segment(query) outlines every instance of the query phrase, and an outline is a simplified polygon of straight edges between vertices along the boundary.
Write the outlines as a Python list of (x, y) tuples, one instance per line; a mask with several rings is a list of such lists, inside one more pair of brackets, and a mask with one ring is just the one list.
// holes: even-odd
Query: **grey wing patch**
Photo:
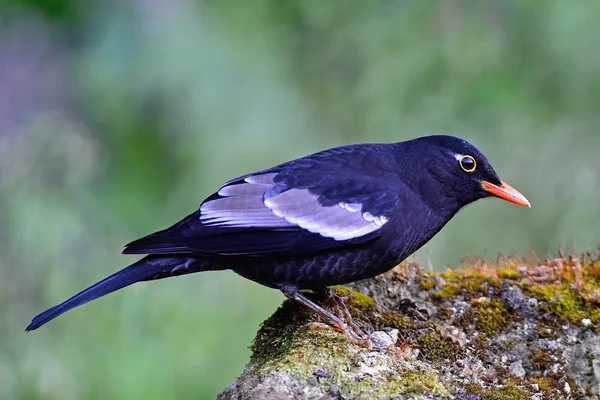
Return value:
[(264, 204), (263, 199), (266, 191), (272, 186), (275, 173), (271, 174), (255, 175), (244, 178), (244, 183), (237, 183), (223, 186), (218, 192), (219, 198), (203, 203), (200, 208), (200, 218), (204, 225), (211, 227), (235, 227), (246, 228), (255, 227), (276, 228), (297, 226), (278, 216)]
[(362, 210), (362, 204), (341, 202), (332, 206), (324, 206), (320, 204), (318, 197), (307, 189), (290, 189), (283, 192), (275, 191), (271, 194), (269, 189), (274, 189), (273, 180), (275, 173), (247, 176), (241, 184), (239, 179), (223, 186), (217, 193), (220, 197), (203, 203), (200, 208), (200, 218), (203, 224), (208, 227), (269, 228), (280, 228), (299, 227), (313, 233), (340, 241), (361, 237), (379, 229), (389, 220), (384, 216), (377, 216)]
[(313, 194), (307, 189), (292, 189), (265, 199), (264, 204), (272, 210), (275, 214), (296, 225), (311, 232), (340, 241), (354, 239), (368, 234), (381, 228), (389, 220), (384, 216), (375, 216), (368, 212), (362, 212), (362, 204), (341, 202), (333, 206), (323, 206), (319, 203), (318, 196)]

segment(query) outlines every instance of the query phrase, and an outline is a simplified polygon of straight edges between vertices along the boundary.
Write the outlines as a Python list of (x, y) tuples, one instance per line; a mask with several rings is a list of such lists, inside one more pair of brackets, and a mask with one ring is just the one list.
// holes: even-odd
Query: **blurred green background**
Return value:
[(490, 256), (515, 249), (543, 254), (573, 240), (578, 251), (594, 247), (600, 238), (600, 47), (600, 1), (333, 1), (277, 0), (229, 1), (170, 0), (78, 1), (56, 0), (0, 0), (0, 399), (209, 399), (238, 376), (249, 355), (248, 347), (260, 322), (280, 304), (283, 296), (224, 271), (137, 285), (76, 310), (33, 333), (22, 333), (32, 316), (136, 259), (119, 255), (123, 243), (169, 225), (190, 212), (226, 179), (328, 147), (355, 142), (399, 141), (432, 133), (451, 133), (467, 138), (485, 152), (502, 178), (531, 198), (532, 210), (490, 200), (471, 205), (417, 255), (437, 270), (467, 254)]

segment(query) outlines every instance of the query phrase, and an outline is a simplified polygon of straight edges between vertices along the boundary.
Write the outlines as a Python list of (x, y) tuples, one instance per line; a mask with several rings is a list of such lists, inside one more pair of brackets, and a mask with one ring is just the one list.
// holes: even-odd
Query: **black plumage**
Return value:
[(527, 207), (530, 203), (518, 192), (502, 182), (483, 154), (472, 145), (457, 137), (438, 135), (390, 144), (358, 144), (333, 148), (230, 180), (202, 203), (199, 209), (171, 227), (126, 244), (124, 254), (148, 254), (144, 258), (34, 318), (26, 330), (33, 330), (73, 308), (136, 282), (210, 270), (230, 269), (244, 277), (276, 289), (317, 311), (336, 329), (348, 333), (344, 321), (322, 309), (299, 292), (305, 288), (324, 293), (328, 286), (347, 283), (377, 275), (390, 269), (426, 243), (464, 206), (480, 198), (495, 196)]

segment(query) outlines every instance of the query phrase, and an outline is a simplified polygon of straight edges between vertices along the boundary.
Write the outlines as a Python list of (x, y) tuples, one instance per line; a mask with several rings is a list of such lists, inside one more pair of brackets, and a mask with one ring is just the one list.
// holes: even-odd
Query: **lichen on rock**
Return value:
[(560, 251), (555, 258), (537, 259), (531, 256), (499, 256), (493, 260), (471, 258), (463, 260), (461, 267), (434, 274), (425, 272), (416, 262), (407, 261), (381, 276), (334, 289), (338, 294), (351, 297), (345, 302), (357, 323), (384, 347), (364, 349), (349, 342), (346, 337), (334, 331), (302, 329), (304, 325), (315, 320), (316, 316), (288, 299), (261, 327), (252, 346), (252, 358), (239, 379), (220, 394), (218, 399), (469, 399), (600, 399), (600, 252), (564, 255)]

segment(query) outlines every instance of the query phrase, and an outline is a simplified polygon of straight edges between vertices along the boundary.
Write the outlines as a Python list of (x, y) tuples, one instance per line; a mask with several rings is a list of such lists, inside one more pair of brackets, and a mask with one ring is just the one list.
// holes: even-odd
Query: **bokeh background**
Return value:
[(210, 399), (238, 375), (249, 356), (248, 347), (259, 324), (281, 303), (283, 296), (224, 271), (137, 285), (80, 308), (29, 335), (22, 331), (32, 316), (134, 260), (120, 254), (122, 244), (168, 225), (186, 215), (226, 179), (329, 147), (354, 142), (398, 141), (432, 133), (455, 133), (473, 142), (485, 152), (503, 179), (527, 194), (534, 207), (529, 210), (489, 199), (466, 208), (417, 255), (433, 270), (460, 265), (460, 256), (513, 251), (553, 252), (560, 243), (582, 250), (596, 247), (600, 229), (600, 1), (353, 1), (257, 0), (250, 1), (146, 0), (70, 1), (66, 0), (0, 0), (0, 399)]

